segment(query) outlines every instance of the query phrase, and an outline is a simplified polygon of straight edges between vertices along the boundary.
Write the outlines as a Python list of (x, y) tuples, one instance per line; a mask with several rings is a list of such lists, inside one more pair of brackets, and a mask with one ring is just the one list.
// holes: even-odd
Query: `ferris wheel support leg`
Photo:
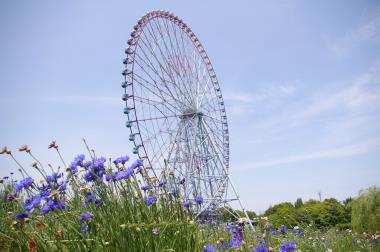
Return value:
[[(228, 181), (231, 186), (234, 193), (244, 214), (248, 221), (248, 223), (251, 229), (254, 230), (255, 230), (249, 217), (240, 199), (240, 197), (237, 193), (236, 189), (231, 179), (230, 175), (223, 164), (223, 163), (219, 156), (217, 156), (217, 157), (222, 165), (224, 171), (227, 175)], [(216, 147), (214, 142), (212, 138), (211, 138), (209, 134), (207, 134), (208, 137), (211, 143), (212, 148), (216, 151)], [(207, 129), (203, 120), (202, 118), (201, 122), (204, 126), (204, 127), (207, 132)]]
[(250, 218), (249, 217), (246, 210), (243, 205), (240, 199), (240, 196), (238, 195), (234, 185), (231, 179), (230, 175), (228, 175), (228, 180), (233, 190), (234, 194), (235, 194), (241, 208), (244, 214), (248, 221), (248, 223), (250, 227), (253, 231), (256, 229), (254, 228)]

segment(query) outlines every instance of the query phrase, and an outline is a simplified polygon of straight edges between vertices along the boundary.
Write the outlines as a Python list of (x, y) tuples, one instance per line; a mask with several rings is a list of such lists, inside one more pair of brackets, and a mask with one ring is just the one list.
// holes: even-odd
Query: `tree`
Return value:
[(374, 187), (365, 190), (360, 192), (358, 198), (352, 201), (352, 207), (351, 222), (353, 229), (357, 232), (365, 232), (374, 233), (380, 229), (380, 188)]
[(294, 204), (295, 208), (297, 208), (297, 209), (301, 207), (302, 207), (303, 203), (302, 198), (297, 198), (296, 202)]
[(298, 215), (296, 210), (294, 206), (289, 202), (284, 202), (271, 207), (265, 212), (265, 216), (267, 216), (269, 220), (273, 223), (275, 227), (280, 227), (278, 226), (284, 225), (288, 227), (289, 228), (296, 226), (298, 222)]

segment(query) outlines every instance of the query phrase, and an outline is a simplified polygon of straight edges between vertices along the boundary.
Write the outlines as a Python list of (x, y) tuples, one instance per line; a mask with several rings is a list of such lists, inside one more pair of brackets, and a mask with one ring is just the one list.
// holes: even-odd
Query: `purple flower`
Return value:
[(286, 233), (287, 231), (287, 229), (285, 225), (281, 225), (279, 228), (279, 231), (283, 233)]
[(159, 231), (158, 228), (153, 228), (152, 231), (153, 236), (154, 235), (158, 235)]
[(78, 171), (78, 167), (76, 166), (82, 165), (85, 158), (85, 155), (83, 154), (81, 154), (77, 156), (71, 164), (70, 167), (71, 173), (74, 174)]
[(182, 203), (183, 207), (188, 208), (190, 207), (190, 202), (189, 201), (185, 201)]
[(77, 165), (76, 163), (72, 162), (70, 166), (70, 170), (72, 174), (73, 174), (77, 173), (78, 170)]
[(273, 236), (276, 235), (277, 231), (276, 233), (276, 230), (272, 230), (270, 234)]
[(93, 197), (91, 192), (87, 192), (86, 199), (85, 203), (86, 202), (87, 203), (91, 203), (93, 201)]
[(95, 205), (100, 206), (98, 205), (102, 205), (102, 203), (103, 203), (101, 199), (97, 199), (94, 201)]
[(106, 162), (106, 158), (102, 157), (101, 157), (98, 159), (94, 160), (92, 167), (95, 172), (97, 172), (102, 169), (104, 168), (104, 163)]
[(47, 204), (45, 205), (41, 208), (41, 213), (44, 215), (50, 212), (51, 211), (51, 207)]
[(299, 235), (300, 237), (304, 237), (305, 234), (304, 231), (300, 232)]
[(183, 178), (179, 181), (179, 184), (184, 184), (186, 180), (187, 179)]
[(17, 184), (15, 186), (16, 192), (18, 192), (22, 190), (24, 188), (26, 189), (31, 186), (34, 182), (34, 180), (32, 178), (28, 177), (22, 180)]
[(256, 240), (259, 244), (263, 244), (264, 242), (264, 240), (259, 237), (258, 236)]
[(140, 159), (137, 160), (133, 163), (132, 164), (130, 168), (133, 170), (133, 169), (137, 168), (142, 165), (142, 160), (138, 160)]
[(85, 234), (88, 234), (88, 225), (84, 223), (81, 225), (81, 232)]
[(85, 221), (89, 219), (91, 219), (95, 216), (91, 213), (87, 212), (88, 213), (83, 213), (83, 214), (79, 216), (79, 220), (81, 221)]
[(7, 193), (6, 198), (7, 201), (11, 201), (15, 199), (16, 198), (15, 195), (9, 194), (8, 195)]
[(172, 195), (176, 198), (177, 197), (177, 193), (176, 189), (172, 189), (171, 191)]
[(92, 162), (91, 161), (87, 161), (83, 163), (83, 165), (87, 170), (92, 164)]
[(74, 162), (78, 165), (82, 164), (85, 158), (85, 155), (83, 154), (81, 154), (77, 156), (74, 160)]
[(204, 248), (204, 252), (216, 252), (216, 249), (214, 245), (210, 244), (206, 245)]
[(27, 199), (25, 202), (24, 209), (26, 211), (30, 211), (39, 206), (41, 202), (41, 198), (40, 197), (36, 195), (37, 196), (33, 196), (31, 199)]
[(30, 216), (26, 213), (22, 213), (20, 214), (16, 214), (15, 218), (19, 220), (20, 219), (30, 218), (28, 217)]
[(47, 176), (46, 180), (49, 182), (57, 182), (57, 180), (63, 176), (63, 173), (59, 173), (53, 172), (52, 175)]
[(148, 197), (147, 201), (146, 199), (146, 203), (149, 207), (150, 206), (154, 203), (156, 202), (158, 197), (155, 195)]
[(239, 239), (233, 238), (230, 242), (230, 247), (234, 249), (239, 249), (241, 246), (241, 241)]
[(122, 156), (118, 158), (113, 161), (116, 165), (117, 164), (120, 163), (124, 165), (129, 159), (129, 157), (127, 156)]
[(219, 247), (221, 251), (222, 250), (227, 250), (228, 246), (227, 248), (227, 244), (223, 243), (220, 243)]
[(292, 252), (296, 251), (297, 247), (295, 243), (290, 242), (286, 242), (279, 248), (279, 252)]
[(226, 230), (227, 232), (231, 232), (232, 231), (232, 227), (230, 223), (226, 223)]
[(157, 186), (159, 187), (163, 187), (166, 183), (166, 181), (160, 181)]
[(268, 252), (268, 247), (264, 245), (260, 245), (256, 247), (255, 246), (254, 252)]
[(84, 177), (87, 182), (93, 181), (95, 179), (94, 175), (91, 171), (87, 171), (89, 172), (86, 172), (85, 177)]
[(201, 196), (197, 196), (195, 199), (196, 203), (201, 204), (205, 201), (204, 200)]
[(129, 178), (131, 175), (133, 170), (129, 168), (127, 169), (122, 171), (116, 172), (115, 177), (116, 180), (121, 180)]
[(153, 188), (149, 185), (144, 185), (146, 186), (142, 186), (141, 189), (144, 191), (150, 190)]

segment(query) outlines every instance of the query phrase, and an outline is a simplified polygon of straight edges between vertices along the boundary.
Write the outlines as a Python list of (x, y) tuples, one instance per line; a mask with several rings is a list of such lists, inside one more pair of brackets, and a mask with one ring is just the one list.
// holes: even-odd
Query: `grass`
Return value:
[[(65, 172), (49, 173), (42, 168), (42, 164), (33, 156), (28, 148), (23, 148), (35, 161), (34, 166), (44, 178), (42, 182), (25, 183), (9, 178), (2, 178), (0, 188), (0, 251), (7, 251), (178, 251), (203, 251), (208, 244), (210, 251), (222, 251), (223, 247), (228, 251), (278, 251), (285, 242), (295, 243), (298, 251), (370, 251), (380, 251), (379, 235), (356, 234), (348, 230), (335, 230), (321, 231), (308, 225), (285, 232), (271, 233), (279, 227), (270, 226), (270, 220), (260, 218), (254, 230), (250, 230), (243, 222), (226, 225), (215, 220), (205, 223), (198, 222), (192, 213), (200, 206), (195, 202), (190, 202), (190, 209), (182, 205), (184, 201), (176, 192), (180, 192), (179, 178), (172, 173), (162, 175), (159, 180), (148, 176), (148, 170), (136, 162), (128, 166), (121, 157), (116, 163), (102, 158), (97, 158), (91, 151), (88, 163), (79, 156), (73, 161)], [(175, 192), (167, 190), (160, 182), (165, 182), (177, 187)], [(27, 172), (20, 164), (20, 173), (27, 178)], [(27, 218), (20, 218), (20, 213), (28, 213)], [(83, 214), (87, 214), (88, 219), (84, 220), (79, 219)], [(142, 190), (143, 185), (149, 185), (152, 189)], [(36, 199), (34, 205), (26, 199)], [(267, 250), (257, 250), (261, 244)], [(13, 155), (4, 150), (3, 154)], [(16, 192), (21, 184), (23, 189)], [(58, 152), (58, 146), (54, 147)], [(109, 180), (104, 179), (108, 176)]]

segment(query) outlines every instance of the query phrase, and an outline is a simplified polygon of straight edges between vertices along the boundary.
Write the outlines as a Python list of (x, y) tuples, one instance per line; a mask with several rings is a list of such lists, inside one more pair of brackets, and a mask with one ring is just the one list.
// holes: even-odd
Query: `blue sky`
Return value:
[[(132, 152), (122, 110), (123, 106), (120, 89), (123, 52), (130, 32), (137, 19), (149, 10), (162, 9), (172, 11), (183, 19), (197, 35), (211, 58), (224, 95), (229, 124), (231, 147), (231, 170), (232, 178), (247, 208), (260, 212), (281, 201), (295, 201), (298, 196), (304, 199), (317, 198), (320, 190), (323, 198), (335, 197), (341, 200), (354, 195), (361, 189), (380, 184), (380, 5), (375, 1), (215, 1), (95, 1), (1, 1), (0, 6), (0, 144), (16, 149), (25, 142), (42, 161), (58, 166), (58, 157), (46, 147), (53, 138), (58, 141), (65, 159), (71, 160), (76, 154), (86, 152), (81, 140), (83, 136), (99, 154), (115, 157)], [(0, 156), (1, 172), (4, 176), (17, 167), (7, 157)], [(15, 154), (27, 167), (32, 161), (20, 153)]]

